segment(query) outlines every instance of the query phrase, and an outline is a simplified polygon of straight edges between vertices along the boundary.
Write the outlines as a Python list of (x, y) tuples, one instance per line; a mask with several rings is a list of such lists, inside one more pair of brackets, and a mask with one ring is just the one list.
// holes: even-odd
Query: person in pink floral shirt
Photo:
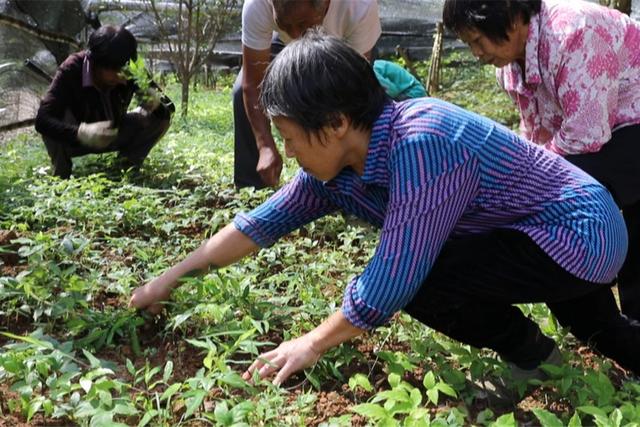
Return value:
[(496, 66), (498, 82), (513, 99), (520, 112), (521, 120), (520, 128), (524, 137), (566, 158), (593, 176), (607, 187), (622, 210), (629, 234), (629, 250), (626, 261), (618, 276), (618, 286), (623, 314), (640, 321), (640, 23), (615, 10), (578, 0), (445, 0), (443, 16), (444, 24), (464, 41), (479, 60)]

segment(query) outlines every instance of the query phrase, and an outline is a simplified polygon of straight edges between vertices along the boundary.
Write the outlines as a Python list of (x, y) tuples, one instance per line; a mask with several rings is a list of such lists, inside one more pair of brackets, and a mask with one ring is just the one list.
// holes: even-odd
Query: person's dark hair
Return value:
[(519, 17), (527, 25), (532, 17), (540, 12), (542, 0), (445, 0), (443, 11), (443, 22), (447, 28), (457, 34), (467, 30), (473, 30), (478, 31), (494, 42), (502, 42), (508, 40), (507, 32)]
[(91, 61), (96, 65), (103, 68), (112, 69), (120, 69), (131, 60), (137, 60), (137, 42), (134, 36), (128, 30), (123, 27), (116, 27), (108, 25), (101, 27), (91, 34), (88, 41), (88, 50)]
[(327, 35), (320, 28), (312, 28), (303, 37), (289, 44), (270, 64), (261, 85), (260, 104), (268, 117), (286, 117), (297, 123), (308, 133), (319, 134), (325, 126), (339, 126), (341, 114), (348, 118), (355, 129), (371, 129), (375, 121), (381, 113), (385, 104), (391, 101), (377, 79), (370, 63), (360, 54), (337, 37)]

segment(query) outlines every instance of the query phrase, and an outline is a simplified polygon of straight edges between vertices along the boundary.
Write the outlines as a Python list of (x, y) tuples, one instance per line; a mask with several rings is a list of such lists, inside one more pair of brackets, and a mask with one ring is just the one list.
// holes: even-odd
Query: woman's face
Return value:
[(123, 74), (121, 70), (115, 70), (101, 67), (97, 66), (93, 66), (93, 74), (92, 76), (94, 84), (99, 87), (105, 89), (110, 89), (120, 84), (126, 84), (127, 81)]
[(272, 122), (278, 130), (284, 142), (286, 157), (295, 158), (302, 169), (309, 174), (322, 181), (329, 181), (337, 176), (345, 166), (345, 151), (334, 129), (330, 127), (323, 129), (321, 133), (322, 137), (313, 133), (308, 133), (294, 121), (285, 117), (273, 117)]
[(507, 31), (508, 40), (502, 41), (493, 41), (483, 33), (475, 29), (471, 28), (461, 31), (458, 35), (462, 41), (466, 43), (470, 48), (474, 56), (479, 59), (482, 63), (494, 65), (499, 68), (507, 65), (518, 60), (524, 61), (525, 57), (526, 39), (528, 32), (528, 25), (526, 25), (526, 29), (522, 27), (522, 23), (518, 21), (511, 29)]

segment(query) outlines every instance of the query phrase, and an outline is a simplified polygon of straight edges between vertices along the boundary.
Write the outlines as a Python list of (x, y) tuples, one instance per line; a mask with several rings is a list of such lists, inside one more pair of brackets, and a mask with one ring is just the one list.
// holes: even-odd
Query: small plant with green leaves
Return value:
[[(357, 405), (351, 408), (352, 411), (371, 419), (378, 425), (415, 427), (431, 425), (429, 409), (423, 403), (423, 396), (421, 390), (402, 380), (399, 374), (391, 373), (388, 377), (388, 382), (392, 389), (379, 392), (372, 398), (370, 402)], [(431, 370), (424, 378), (423, 383), (426, 390), (427, 404), (438, 405), (440, 393), (453, 397), (457, 397), (455, 390), (443, 381), (437, 379)], [(361, 384), (368, 385), (362, 377), (354, 377), (354, 388)]]
[(146, 67), (143, 56), (139, 54), (136, 60), (131, 59), (125, 66), (122, 71), (123, 75), (129, 80), (133, 80), (141, 92), (146, 93), (152, 86), (152, 79)]

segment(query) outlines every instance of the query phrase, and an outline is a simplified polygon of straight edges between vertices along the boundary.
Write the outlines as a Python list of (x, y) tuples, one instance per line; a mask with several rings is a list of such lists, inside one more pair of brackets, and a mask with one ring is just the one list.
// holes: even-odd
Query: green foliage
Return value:
[(351, 377), (348, 384), (350, 389), (353, 391), (357, 390), (359, 388), (368, 392), (371, 392), (373, 389), (368, 378), (364, 374), (358, 373)]
[(128, 62), (122, 72), (127, 79), (133, 79), (133, 80), (141, 91), (145, 92), (151, 87), (152, 81), (150, 76), (146, 68), (145, 62), (143, 56), (139, 54), (135, 61), (132, 59)]

